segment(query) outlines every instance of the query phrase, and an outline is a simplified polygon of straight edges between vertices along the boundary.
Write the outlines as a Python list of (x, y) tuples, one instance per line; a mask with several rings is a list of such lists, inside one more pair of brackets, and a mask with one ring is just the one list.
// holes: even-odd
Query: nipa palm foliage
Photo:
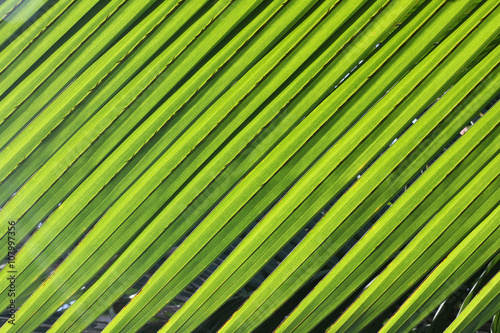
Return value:
[(313, 332), (476, 332), (486, 321), (491, 332), (500, 332), (500, 155), (500, 103), (495, 103), (500, 92), (500, 2), (496, 0), (183, 0), (4, 0), (0, 2), (0, 250), (4, 259), (0, 279), (0, 300), (4, 310), (2, 332), (138, 332)]

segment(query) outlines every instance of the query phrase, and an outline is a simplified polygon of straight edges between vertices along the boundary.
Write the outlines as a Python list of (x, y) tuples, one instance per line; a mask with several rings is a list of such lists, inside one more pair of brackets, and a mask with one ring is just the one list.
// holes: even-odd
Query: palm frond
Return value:
[(5, 254), (0, 279), (0, 302), (6, 310), (0, 332), (200, 332), (204, 331), (237, 332), (328, 332), (476, 331), (488, 320), (492, 330), (498, 329), (498, 280), (500, 171), (499, 150), (500, 8), (497, 0), (374, 0), (271, 0), (169, 0), (49, 1), (5, 0), (0, 3), (0, 188), (1, 251)]

